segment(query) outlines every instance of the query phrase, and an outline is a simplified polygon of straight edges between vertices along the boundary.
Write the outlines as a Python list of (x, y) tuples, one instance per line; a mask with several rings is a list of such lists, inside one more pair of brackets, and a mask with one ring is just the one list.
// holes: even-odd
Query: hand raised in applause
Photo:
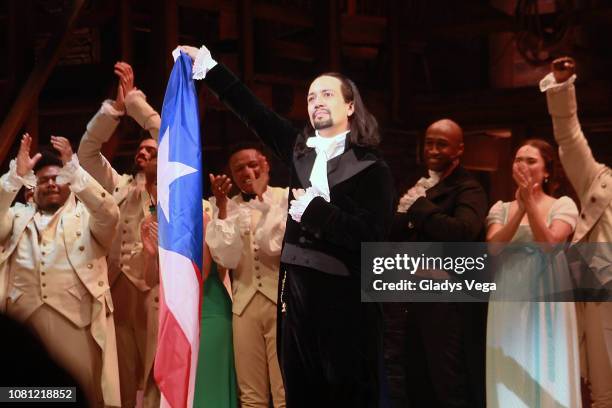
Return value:
[(226, 175), (217, 175), (209, 174), (209, 178), (211, 183), (211, 188), (213, 193), (215, 197), (217, 207), (219, 210), (219, 215), (218, 215), (220, 219), (225, 219), (227, 215), (227, 208), (228, 194), (231, 189), (232, 185), (230, 178)]
[(51, 143), (53, 147), (57, 150), (60, 155), (60, 159), (64, 165), (69, 162), (72, 158), (73, 152), (71, 145), (67, 138), (59, 136), (51, 136)]
[(31, 136), (26, 132), (22, 137), (19, 150), (16, 159), (16, 172), (18, 176), (23, 177), (31, 171), (42, 156), (39, 152), (33, 157), (30, 156), (30, 150), (32, 142)]
[(123, 111), (125, 110), (125, 98), (128, 93), (134, 89), (136, 89), (134, 86), (134, 76), (132, 68), (129, 64), (120, 61), (115, 64), (114, 68), (114, 72), (118, 77), (119, 79), (117, 92), (117, 96), (113, 105), (116, 110)]

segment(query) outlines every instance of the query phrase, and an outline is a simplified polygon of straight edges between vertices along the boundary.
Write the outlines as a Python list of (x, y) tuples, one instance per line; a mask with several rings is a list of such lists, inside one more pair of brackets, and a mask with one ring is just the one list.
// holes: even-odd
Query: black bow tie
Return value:
[(256, 198), (257, 196), (256, 194), (246, 193), (241, 191), (241, 195), (244, 202), (247, 202), (251, 200)]

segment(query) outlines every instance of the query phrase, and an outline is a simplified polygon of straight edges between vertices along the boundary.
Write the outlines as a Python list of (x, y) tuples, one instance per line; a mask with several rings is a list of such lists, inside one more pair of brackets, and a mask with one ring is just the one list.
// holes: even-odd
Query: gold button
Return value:
[(84, 251), (85, 247), (84, 249), (84, 246), (79, 246), (79, 250), (82, 251)]
[(81, 236), (83, 234), (79, 231), (77, 231), (76, 234), (77, 236)]
[(99, 281), (98, 284), (98, 286), (102, 287), (104, 284), (104, 282), (103, 281)]
[(93, 264), (89, 263), (88, 265), (87, 263), (87, 268), (92, 269), (93, 268)]
[(80, 217), (80, 213), (76, 213), (75, 215), (78, 219)]
[(607, 186), (607, 185), (605, 182), (601, 184), (602, 189), (603, 188), (606, 188)]
[(47, 275), (46, 274), (46, 272), (42, 271), (41, 274), (43, 276)]
[(101, 198), (102, 196), (103, 198), (106, 196), (105, 192), (102, 192), (101, 194)]
[(256, 261), (260, 260), (259, 259), (258, 256), (255, 256), (254, 259)]
[(41, 265), (45, 265), (45, 262), (43, 261), (41, 261)]

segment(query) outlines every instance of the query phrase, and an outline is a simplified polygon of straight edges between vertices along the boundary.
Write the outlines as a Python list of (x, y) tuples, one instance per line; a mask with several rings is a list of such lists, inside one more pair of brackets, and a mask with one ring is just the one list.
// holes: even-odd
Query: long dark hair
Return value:
[[(334, 77), (340, 81), (343, 98), (346, 103), (353, 102), (354, 110), (353, 114), (349, 118), (350, 133), (349, 134), (349, 141), (351, 144), (364, 147), (375, 148), (380, 144), (381, 140), (377, 120), (367, 109), (364, 104), (359, 91), (354, 82), (342, 74), (335, 72), (329, 72), (319, 75), (317, 78), (324, 76)], [(307, 138), (314, 134), (314, 129), (309, 121), (304, 130), (300, 135), (296, 144), (296, 151), (303, 152), (306, 147), (305, 143)]]

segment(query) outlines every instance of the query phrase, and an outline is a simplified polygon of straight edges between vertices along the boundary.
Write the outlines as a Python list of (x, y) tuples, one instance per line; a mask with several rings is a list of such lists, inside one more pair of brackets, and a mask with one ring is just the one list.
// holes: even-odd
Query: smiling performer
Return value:
[(214, 197), (210, 200), (213, 207), (213, 217), (206, 229), (205, 238), (214, 260), (220, 265), (232, 270), (233, 314), (232, 322), (235, 363), (241, 407), (257, 407), (268, 408), (271, 393), (275, 408), (285, 407), (285, 395), (277, 355), (277, 315), (276, 311), (280, 257), (287, 215), (287, 189), (268, 186), (269, 166), (260, 146), (244, 143), (230, 148), (229, 167), (233, 181), (240, 190), (240, 194), (228, 199), (227, 195), (231, 187), (230, 179), (226, 175), (210, 176)]
[(338, 72), (319, 75), (310, 85), (307, 96), (309, 125), (303, 132), (265, 106), (224, 66), (215, 62), (206, 48), (181, 47), (194, 59), (194, 79), (206, 77), (206, 85), (285, 162), (291, 171), (290, 205), (281, 257), (279, 354), (285, 387), (287, 407), (378, 407), (380, 403), (380, 387), (382, 376), (382, 317), (378, 304), (360, 302), (360, 251), (362, 242), (385, 240), (392, 219), (394, 195), (392, 178), (389, 168), (376, 151), (380, 138), (376, 119), (366, 110), (356, 85)]
[[(484, 385), (486, 304), (439, 303), (413, 303), (407, 305), (406, 364), (406, 379), (407, 395), (413, 407), (484, 407), (485, 399)], [(460, 159), (464, 152), (463, 131), (459, 125), (450, 119), (442, 119), (430, 125), (426, 131), (424, 147), (424, 156), (430, 177), (421, 179), (400, 198), (393, 226), (392, 239), (397, 241), (418, 242), (467, 242), (484, 240), (484, 224), (488, 203), (486, 193), (476, 179), (460, 165)]]
[[(147, 293), (150, 289), (144, 280), (143, 247), (140, 235), (140, 223), (149, 212), (149, 208), (154, 202), (145, 188), (145, 178), (144, 169), (149, 161), (157, 155), (157, 142), (160, 124), (160, 116), (146, 101), (145, 95), (134, 86), (134, 76), (131, 66), (123, 62), (115, 63), (114, 71), (119, 79), (116, 100), (106, 100), (99, 111), (90, 121), (79, 145), (78, 156), (82, 165), (114, 198), (120, 209), (120, 226), (109, 254), (109, 277), (115, 309), (122, 403), (122, 407), (135, 407), (137, 390), (144, 388), (144, 363), (147, 345), (156, 341), (152, 332), (147, 337), (145, 310)], [(101, 153), (102, 145), (109, 140), (119, 124), (121, 118), (126, 112), (147, 131), (146, 136), (142, 139), (134, 156), (134, 174), (119, 174)]]
[[(60, 153), (59, 157), (50, 152), (30, 157), (31, 136), (25, 134), (22, 139), (17, 158), (11, 163), (9, 172), (0, 178), (0, 294), (0, 311), (25, 324), (42, 340), (51, 356), (79, 381), (88, 396), (90, 407), (120, 406), (118, 373), (112, 303), (109, 288), (106, 257), (117, 227), (119, 211), (111, 196), (80, 166), (67, 138), (51, 136), (51, 144)], [(10, 205), (23, 185), (34, 188), (32, 203)]]

